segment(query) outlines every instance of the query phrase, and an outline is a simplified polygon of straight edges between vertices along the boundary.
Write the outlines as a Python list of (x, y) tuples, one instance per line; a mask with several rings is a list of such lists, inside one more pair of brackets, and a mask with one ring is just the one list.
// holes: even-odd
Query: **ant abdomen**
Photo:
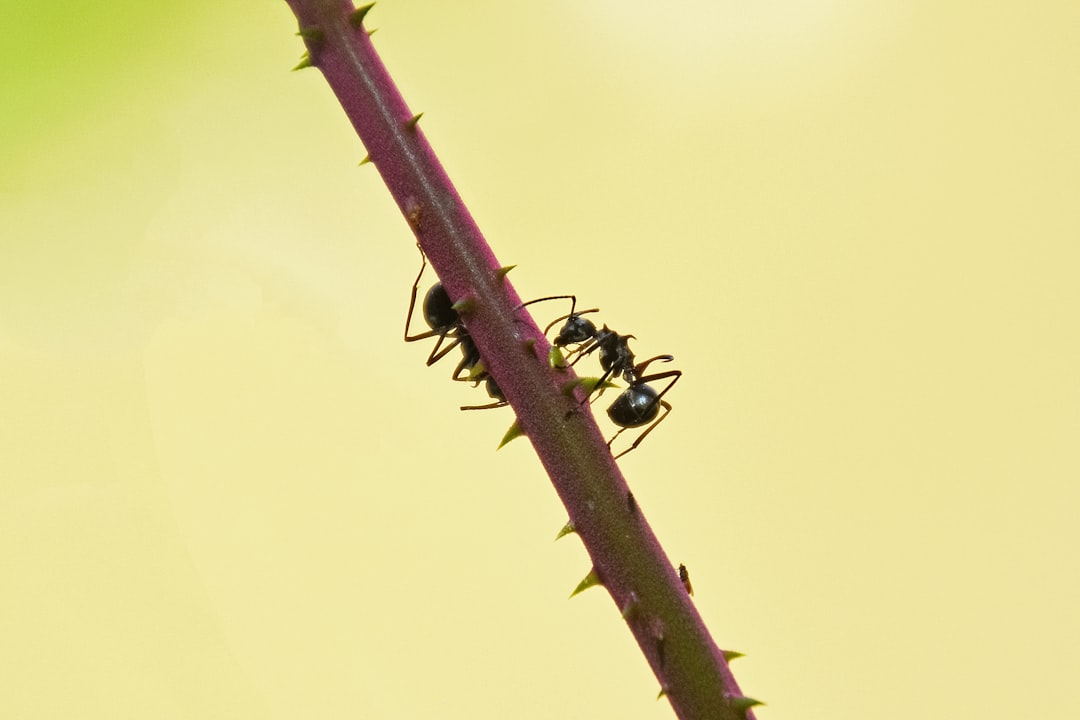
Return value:
[(653, 387), (645, 384), (631, 385), (619, 395), (607, 410), (607, 414), (614, 424), (623, 428), (630, 428), (639, 427), (653, 421), (658, 414), (660, 408), (659, 395)]
[(423, 312), (425, 320), (433, 331), (450, 331), (460, 323), (460, 317), (443, 286), (440, 282), (436, 282), (429, 290), (425, 296), (423, 303)]

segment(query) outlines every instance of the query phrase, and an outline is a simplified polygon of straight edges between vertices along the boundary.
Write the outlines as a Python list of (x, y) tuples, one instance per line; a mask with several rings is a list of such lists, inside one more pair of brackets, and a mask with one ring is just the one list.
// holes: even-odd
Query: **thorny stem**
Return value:
[(549, 344), (530, 316), (517, 309), (521, 302), (421, 131), (361, 25), (368, 6), (355, 11), (350, 0), (286, 0), (297, 17), (312, 65), (321, 69), (452, 300), (461, 303), (463, 320), (488, 369), (515, 411), (522, 431), (530, 439), (592, 560), (592, 575), (609, 591), (678, 716), (684, 720), (753, 718), (751, 698), (743, 698), (722, 651), (715, 645), (678, 576), (634, 500), (591, 413), (577, 410), (578, 402), (560, 390), (573, 376), (571, 371), (552, 369), (547, 361)]

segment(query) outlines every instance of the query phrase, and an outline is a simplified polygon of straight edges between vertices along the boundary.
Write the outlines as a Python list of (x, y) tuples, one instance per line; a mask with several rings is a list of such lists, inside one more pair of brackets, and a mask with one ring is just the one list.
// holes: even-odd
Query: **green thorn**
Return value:
[(725, 659), (729, 663), (734, 660), (746, 656), (742, 653), (737, 651), (724, 650), (722, 652)]
[(561, 387), (561, 393), (565, 396), (572, 397), (576, 388), (583, 383), (583, 378), (578, 378), (565, 382)]
[(571, 397), (577, 388), (581, 387), (585, 390), (587, 395), (590, 396), (598, 389), (602, 390), (618, 386), (606, 379), (601, 385), (599, 377), (580, 377), (562, 384), (561, 390), (564, 395)]
[(302, 28), (295, 34), (301, 37), (305, 40), (311, 42), (319, 43), (323, 41), (325, 36), (321, 28), (313, 26), (312, 27)]
[(515, 265), (508, 265), (502, 267), (497, 270), (496, 274), (496, 278), (500, 280), (504, 280), (507, 274), (517, 266)]
[(351, 25), (355, 28), (359, 28), (362, 26), (364, 18), (374, 5), (376, 3), (372, 2), (358, 8), (351, 13), (349, 20)]
[(362, 160), (360, 161), (359, 166), (362, 166), (371, 162), (371, 159), (370, 154), (366, 154)]
[(585, 389), (588, 395), (591, 395), (598, 390), (602, 393), (606, 389), (619, 387), (614, 382), (609, 379), (606, 380), (602, 383), (599, 382), (600, 378), (586, 378), (582, 385)]
[(667, 688), (663, 687), (662, 686), (656, 698), (657, 702), (668, 694)]
[(560, 348), (556, 346), (552, 346), (549, 351), (548, 358), (549, 367), (557, 369), (566, 369), (567, 367), (564, 356)]
[(517, 421), (515, 421), (506, 432), (498, 446), (497, 450), (503, 447), (513, 440), (524, 435), (524, 433)]
[(366, 31), (368, 36), (369, 37), (370, 37), (378, 31), (378, 28), (373, 28), (371, 29)]
[(567, 535), (577, 532), (572, 520), (567, 522), (559, 532), (555, 538), (555, 542), (556, 541)]
[(476, 309), (476, 299), (469, 297), (461, 299), (457, 302), (453, 303), (451, 307), (460, 314), (467, 314)]
[(762, 701), (749, 697), (731, 697), (729, 701), (733, 709), (745, 714), (747, 710), (755, 706), (764, 705)]
[(408, 121), (405, 124), (406, 129), (414, 131), (420, 119), (423, 115), (423, 112), (421, 112), (416, 114)]
[(591, 587), (602, 584), (600, 579), (594, 568), (592, 569), (578, 585), (569, 597), (571, 598)]
[(486, 372), (483, 361), (479, 360), (470, 370), (466, 381), (474, 381), (478, 382)]
[(314, 66), (309, 52), (305, 51), (302, 55), (298, 64), (291, 69), (291, 71), (295, 71)]

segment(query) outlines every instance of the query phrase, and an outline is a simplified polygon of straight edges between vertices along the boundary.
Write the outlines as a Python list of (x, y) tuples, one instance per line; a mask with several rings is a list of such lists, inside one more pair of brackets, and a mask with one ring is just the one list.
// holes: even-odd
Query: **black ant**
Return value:
[[(479, 354), (460, 317), (441, 282), (437, 282), (427, 291), (422, 304), (424, 317), (431, 330), (410, 336), (409, 329), (415, 308), (419, 283), (427, 265), (426, 257), (421, 249), (422, 263), (420, 271), (412, 287), (403, 338), (405, 342), (413, 342), (437, 336), (437, 340), (426, 362), (428, 366), (435, 364), (456, 347), (461, 347), (463, 357), (452, 374), (453, 380), (461, 380), (461, 373), (474, 367), (480, 360)], [(448, 338), (452, 338), (444, 348), (443, 344)]]
[(604, 374), (597, 383), (597, 387), (601, 387), (612, 375), (622, 376), (628, 383), (633, 381), (634, 354), (629, 347), (628, 339), (635, 339), (634, 335), (620, 335), (605, 325), (599, 331), (592, 321), (581, 316), (591, 313), (598, 312), (597, 308), (576, 312), (576, 296), (570, 295), (544, 297), (524, 303), (520, 307), (549, 300), (568, 299), (572, 301), (571, 312), (552, 321), (545, 329), (545, 336), (558, 322), (566, 320), (553, 342), (555, 346), (560, 348), (576, 345), (566, 356), (578, 355), (569, 366), (576, 364), (581, 358), (598, 350), (600, 361)]
[[(606, 324), (598, 331), (592, 321), (581, 316), (599, 311), (595, 308), (576, 313), (576, 295), (562, 295), (545, 297), (524, 303), (521, 307), (540, 302), (559, 299), (572, 299), (571, 312), (556, 319), (545, 328), (545, 336), (559, 321), (565, 321), (553, 343), (557, 347), (577, 346), (569, 351), (569, 355), (577, 355), (569, 366), (576, 364), (581, 358), (598, 350), (600, 363), (604, 373), (594, 386), (602, 392), (606, 381), (614, 375), (622, 377), (628, 384), (607, 410), (608, 417), (620, 428), (608, 443), (609, 448), (618, 436), (628, 429), (648, 425), (629, 448), (615, 456), (615, 460), (635, 449), (656, 426), (665, 419), (672, 406), (662, 398), (681, 376), (682, 371), (674, 370), (647, 375), (646, 370), (651, 363), (658, 361), (669, 362), (675, 359), (670, 355), (658, 355), (635, 365), (635, 356), (628, 344), (633, 335), (622, 335), (610, 329)], [(649, 383), (669, 378), (670, 382), (658, 393)], [(580, 403), (585, 404), (591, 394), (591, 390)]]
[[(413, 342), (437, 336), (437, 341), (426, 362), (428, 366), (435, 364), (456, 347), (461, 347), (462, 357), (451, 376), (453, 380), (478, 383), (483, 382), (489, 395), (495, 402), (480, 406), (462, 406), (462, 410), (485, 409), (506, 406), (508, 402), (492, 376), (484, 370), (479, 352), (441, 282), (436, 282), (428, 291), (422, 303), (423, 313), (430, 330), (416, 335), (409, 336), (409, 327), (414, 313), (419, 284), (427, 265), (425, 253), (421, 250), (422, 266), (411, 290), (410, 300), (404, 333), (404, 342)], [(443, 344), (448, 338), (452, 338), (444, 348)]]
[(552, 321), (544, 330), (545, 337), (559, 321), (566, 321), (553, 342), (554, 346), (559, 348), (566, 347), (572, 344), (579, 347), (571, 351), (571, 355), (575, 354), (581, 350), (583, 346), (596, 337), (597, 333), (596, 325), (582, 315), (598, 312), (598, 308), (575, 312), (576, 304), (576, 296), (570, 295), (562, 295), (560, 296), (551, 296), (532, 300), (522, 304), (518, 309), (540, 302), (561, 299), (572, 299), (571, 312)]
[[(644, 361), (623, 372), (623, 376), (630, 385), (619, 395), (607, 410), (608, 417), (620, 428), (608, 443), (609, 448), (619, 435), (628, 429), (649, 425), (634, 441), (629, 448), (616, 455), (614, 459), (624, 456), (638, 446), (666, 417), (673, 407), (662, 398), (682, 375), (681, 370), (672, 370), (649, 375), (644, 374), (648, 365), (655, 361), (671, 362), (674, 358), (670, 355), (659, 355)], [(672, 378), (661, 391), (657, 392), (649, 383), (668, 378)], [(662, 407), (664, 414), (659, 414)]]

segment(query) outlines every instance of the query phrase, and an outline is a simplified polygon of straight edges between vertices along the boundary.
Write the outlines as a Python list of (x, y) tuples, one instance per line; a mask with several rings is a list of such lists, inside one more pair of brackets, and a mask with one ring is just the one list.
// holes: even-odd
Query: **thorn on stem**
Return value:
[(729, 701), (733, 709), (745, 715), (746, 712), (755, 706), (764, 705), (762, 701), (750, 697), (742, 696), (740, 697), (733, 697), (729, 699)]
[(417, 125), (420, 119), (423, 115), (423, 112), (421, 112), (416, 114), (409, 120), (405, 124), (405, 128), (411, 131), (415, 131)]
[(554, 345), (549, 349), (548, 358), (549, 367), (556, 369), (565, 370), (568, 368), (563, 354), (560, 348)]
[(356, 9), (350, 14), (349, 21), (353, 27), (358, 29), (362, 26), (364, 18), (374, 5), (376, 3), (372, 2), (360, 7)]
[(487, 376), (487, 372), (482, 360), (480, 360), (470, 369), (466, 381), (478, 383), (484, 380)]
[(513, 440), (524, 435), (524, 432), (516, 420), (510, 427), (504, 435), (497, 448), (499, 450)]
[(577, 378), (566, 382), (561, 386), (560, 391), (564, 396), (572, 398), (576, 389), (585, 382), (585, 378)]
[(313, 43), (321, 43), (324, 39), (325, 35), (322, 29), (315, 26), (310, 26), (312, 27), (300, 28), (296, 34), (308, 42)]
[(555, 538), (556, 541), (567, 535), (571, 534), (576, 533), (576, 528), (572, 520), (569, 520), (563, 527), (559, 532)]
[(475, 298), (471, 297), (466, 297), (452, 304), (452, 308), (460, 315), (468, 314), (476, 310), (477, 302)]
[(313, 63), (309, 52), (305, 51), (301, 56), (298, 64), (290, 70), (294, 72), (305, 68), (312, 67)]
[(599, 576), (594, 568), (590, 570), (590, 571), (569, 596), (571, 598), (591, 587), (602, 584)]

